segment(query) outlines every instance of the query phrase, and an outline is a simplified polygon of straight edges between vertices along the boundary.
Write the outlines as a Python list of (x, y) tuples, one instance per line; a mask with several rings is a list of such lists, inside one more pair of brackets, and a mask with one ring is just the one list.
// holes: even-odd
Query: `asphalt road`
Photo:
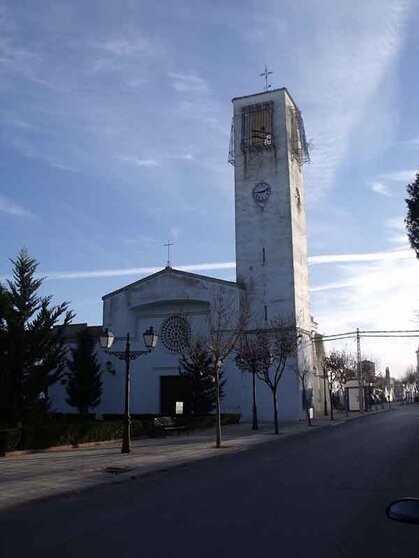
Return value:
[(138, 557), (151, 558), (262, 557), (273, 556), (314, 558), (355, 557), (413, 557), (419, 555), (419, 526), (401, 524), (388, 520), (384, 513), (385, 505), (394, 498), (419, 495), (419, 407), (414, 405), (338, 425), (270, 443), (236, 455), (215, 458), (141, 479), (127, 481), (78, 494), (23, 506), (0, 513), (0, 555), (19, 557), (27, 554), (45, 557)]

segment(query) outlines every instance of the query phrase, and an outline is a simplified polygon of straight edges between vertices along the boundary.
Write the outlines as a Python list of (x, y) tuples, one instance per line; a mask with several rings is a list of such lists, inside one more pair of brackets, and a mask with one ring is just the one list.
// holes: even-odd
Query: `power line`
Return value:
[[(359, 330), (359, 335), (363, 337), (399, 337), (412, 338), (419, 337), (419, 330)], [(323, 335), (319, 334), (319, 338), (325, 341), (332, 340), (336, 340), (354, 337), (358, 336), (356, 330), (351, 332), (338, 333), (327, 335)]]

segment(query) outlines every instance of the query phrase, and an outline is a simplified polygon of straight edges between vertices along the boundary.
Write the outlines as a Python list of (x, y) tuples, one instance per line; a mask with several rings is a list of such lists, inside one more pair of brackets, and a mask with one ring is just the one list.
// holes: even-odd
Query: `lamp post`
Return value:
[(220, 370), (224, 362), (219, 358), (215, 361), (215, 371), (214, 369), (215, 374), (216, 392), (216, 448), (221, 448), (221, 409), (220, 386)]
[(101, 346), (107, 353), (117, 357), (121, 360), (125, 361), (125, 396), (124, 419), (123, 437), (122, 442), (121, 453), (131, 453), (131, 443), (130, 428), (131, 424), (130, 413), (130, 361), (150, 352), (156, 347), (158, 337), (151, 326), (143, 333), (143, 337), (146, 350), (131, 351), (131, 342), (129, 331), (126, 337), (126, 345), (124, 351), (112, 351), (108, 350), (112, 347), (115, 338), (112, 332), (107, 327), (100, 336), (99, 341)]
[(258, 430), (257, 406), (256, 401), (256, 374), (255, 370), (252, 370), (252, 402), (253, 400), (252, 407), (252, 430)]

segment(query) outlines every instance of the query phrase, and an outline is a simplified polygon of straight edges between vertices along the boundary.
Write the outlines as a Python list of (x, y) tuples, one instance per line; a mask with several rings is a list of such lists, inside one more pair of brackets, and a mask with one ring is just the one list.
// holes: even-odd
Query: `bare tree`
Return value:
[(262, 369), (265, 363), (266, 357), (259, 343), (257, 335), (253, 333), (243, 332), (241, 336), (240, 335), (239, 346), (235, 360), (237, 366), (243, 371), (251, 372), (252, 378), (252, 430), (257, 430), (258, 428), (257, 408), (256, 397), (256, 380), (258, 372)]
[(418, 375), (416, 371), (414, 366), (408, 366), (403, 376), (402, 377), (402, 382), (409, 385), (416, 385), (418, 377)]
[(331, 413), (330, 411), (331, 420), (334, 420), (333, 409), (333, 387), (337, 384), (342, 390), (348, 377), (351, 376), (355, 367), (355, 359), (344, 350), (332, 349), (328, 356), (324, 356), (321, 361), (321, 366), (324, 376), (327, 380), (330, 400), (330, 405)]
[(226, 359), (238, 345), (238, 339), (244, 330), (249, 318), (248, 306), (244, 297), (244, 293), (240, 293), (241, 299), (238, 301), (235, 293), (230, 293), (220, 288), (215, 294), (212, 301), (210, 315), (208, 318), (208, 333), (200, 338), (201, 346), (211, 358), (212, 378), (216, 385), (216, 448), (221, 447), (221, 421), (220, 372)]
[(279, 434), (278, 414), (278, 385), (282, 377), (289, 359), (297, 354), (298, 337), (295, 322), (292, 318), (278, 317), (270, 322), (270, 327), (259, 330), (256, 334), (260, 349), (263, 356), (262, 360), (263, 364), (261, 369), (257, 373), (258, 378), (268, 386), (271, 391), (273, 400), (274, 418), (274, 429), (275, 434)]

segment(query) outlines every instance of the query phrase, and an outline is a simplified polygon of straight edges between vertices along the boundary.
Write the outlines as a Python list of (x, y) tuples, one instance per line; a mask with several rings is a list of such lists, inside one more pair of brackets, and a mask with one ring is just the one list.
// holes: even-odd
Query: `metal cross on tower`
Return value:
[(265, 65), (265, 71), (258, 75), (265, 78), (265, 89), (263, 90), (267, 91), (271, 87), (270, 83), (268, 86), (268, 76), (274, 73), (272, 72), (274, 71), (268, 71), (267, 65)]
[(168, 240), (167, 243), (164, 244), (165, 247), (167, 247), (167, 262), (166, 267), (171, 267), (170, 254), (170, 247), (173, 246), (173, 243)]

